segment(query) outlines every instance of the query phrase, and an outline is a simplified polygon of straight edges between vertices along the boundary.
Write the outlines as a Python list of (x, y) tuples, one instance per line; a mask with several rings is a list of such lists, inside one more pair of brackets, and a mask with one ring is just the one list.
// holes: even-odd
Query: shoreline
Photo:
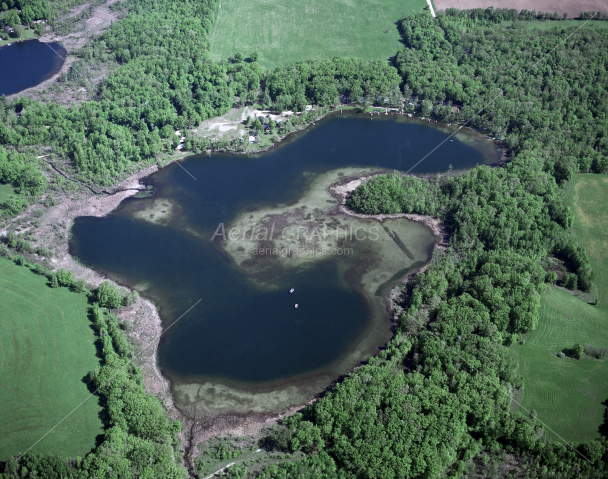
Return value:
[[(47, 79), (33, 86), (12, 94), (6, 96), (7, 100), (11, 101), (18, 98), (23, 95), (36, 92), (40, 92), (44, 90), (48, 87), (55, 82), (62, 73), (67, 73), (73, 64), (76, 60), (76, 57), (71, 55), (67, 53), (65, 58), (61, 67), (57, 72)], [(52, 42), (41, 42), (42, 43), (54, 43)]]
[[(179, 437), (184, 453), (184, 462), (192, 467), (198, 452), (196, 445), (214, 436), (224, 436), (228, 434), (258, 434), (265, 428), (319, 400), (334, 384), (300, 404), (288, 407), (278, 413), (257, 413), (208, 415), (203, 412), (202, 417), (197, 413), (176, 404), (170, 381), (162, 375), (157, 363), (157, 351), (163, 329), (160, 315), (152, 302), (142, 297), (131, 306), (120, 308), (115, 312), (121, 323), (128, 319), (133, 326), (132, 331), (124, 334), (141, 348), (135, 364), (141, 367), (145, 391), (154, 395), (160, 401), (169, 417), (181, 421), (182, 427)], [(83, 216), (103, 217), (113, 211), (125, 199), (145, 189), (140, 180), (159, 170), (158, 165), (154, 164), (133, 174), (114, 186), (98, 194), (90, 193), (83, 198), (75, 201), (66, 196), (55, 206), (49, 209), (41, 218), (41, 226), (35, 231), (41, 246), (54, 245), (59, 250), (49, 262), (53, 270), (64, 268), (94, 287), (109, 278), (77, 262), (69, 253), (67, 233), (59, 242), (53, 243), (54, 229), (57, 221), (69, 223), (65, 227), (68, 231), (76, 217)], [(446, 233), (440, 220), (432, 217), (402, 213), (393, 215), (363, 215), (348, 209), (345, 204), (347, 198), (358, 185), (375, 175), (371, 175), (344, 181), (329, 187), (329, 193), (338, 198), (340, 202), (335, 211), (354, 217), (379, 220), (403, 218), (421, 222), (430, 229), (434, 236), (444, 238)], [(395, 313), (395, 299), (399, 293), (398, 287), (425, 269), (427, 265), (394, 285), (386, 295), (391, 313)], [(181, 152), (178, 156), (166, 159), (165, 167), (171, 163), (196, 154), (192, 152)], [(437, 241), (434, 248), (440, 247), (441, 241)], [(128, 289), (118, 284), (121, 290)]]
[[(119, 0), (105, 0), (107, 1), (90, 8), (90, 14), (86, 19), (78, 18), (89, 4), (85, 3), (71, 8), (61, 16), (59, 24), (47, 30), (41, 37), (22, 40), (27, 41), (36, 39), (42, 43), (59, 43), (66, 52), (63, 64), (60, 70), (47, 79), (33, 86), (7, 96), (8, 100), (14, 100), (22, 96), (27, 96), (36, 99), (36, 94), (40, 94), (48, 90), (62, 73), (67, 73), (72, 65), (78, 58), (77, 54), (91, 38), (104, 32), (113, 22), (122, 19), (123, 11), (113, 12), (108, 8)], [(65, 98), (61, 101), (56, 98), (54, 102), (62, 104), (68, 108), (72, 102), (77, 104), (82, 101), (75, 94), (80, 91), (80, 87), (75, 87), (62, 94)], [(54, 30), (64, 22), (73, 23), (69, 33), (59, 34)]]
[[(333, 107), (329, 107), (328, 111), (312, 120), (308, 123), (296, 126), (295, 129), (279, 137), (278, 142), (257, 150), (241, 150), (225, 148), (217, 149), (210, 147), (199, 154), (222, 153), (228, 153), (242, 155), (258, 154), (266, 152), (288, 138), (292, 134), (304, 131), (311, 126), (316, 126), (315, 122), (322, 120), (332, 114), (342, 113), (345, 108), (347, 113), (387, 115), (404, 117), (418, 120), (438, 123), (446, 127), (453, 125), (444, 121), (434, 120), (421, 116), (420, 112), (408, 113), (397, 108), (383, 107), (371, 107), (365, 108), (361, 106), (351, 105), (341, 105), (343, 108)], [(492, 167), (501, 166), (508, 162), (509, 158), (508, 153), (509, 150), (504, 146), (503, 139), (488, 137), (488, 134), (481, 130), (468, 126), (461, 125), (458, 130), (468, 130), (473, 133), (482, 135), (487, 139), (494, 141), (495, 146), (501, 150), (500, 158), (495, 159), (491, 162), (487, 160), (482, 163)], [(284, 117), (298, 116), (307, 112), (297, 112), (287, 111), (273, 114), (270, 110), (250, 110), (248, 116), (252, 116), (256, 119), (258, 114), (269, 115), (273, 119)], [(221, 123), (224, 125), (231, 124), (238, 128), (240, 121), (226, 121)], [(195, 128), (190, 128), (191, 133), (196, 131), (206, 122), (210, 120), (206, 120)], [(218, 138), (223, 138), (225, 131), (220, 129), (218, 131)], [(228, 114), (225, 114), (212, 120), (216, 120)], [(190, 155), (198, 155), (193, 150)], [(177, 159), (181, 159), (189, 155), (184, 155)], [(229, 127), (226, 132), (231, 130)], [(480, 150), (481, 154), (486, 155)], [(251, 107), (244, 107), (247, 109)]]
[[(357, 213), (347, 208), (346, 203), (347, 199), (355, 190), (359, 186), (364, 182), (378, 175), (367, 176), (348, 180), (331, 186), (330, 191), (334, 197), (340, 201), (337, 211), (343, 214), (364, 219), (374, 219), (382, 223), (386, 219), (394, 219), (403, 218), (421, 223), (429, 229), (435, 237), (436, 241), (433, 247), (430, 259), (420, 268), (393, 285), (391, 289), (384, 295), (389, 309), (393, 316), (392, 320), (396, 325), (397, 319), (397, 315), (401, 312), (402, 307), (396, 303), (398, 299), (403, 293), (401, 286), (408, 283), (418, 275), (425, 272), (432, 258), (432, 254), (439, 249), (445, 250), (448, 246), (448, 240), (449, 236), (442, 221), (435, 217), (426, 215), (410, 214), (405, 213), (372, 215)], [(396, 332), (394, 329), (393, 336)]]
[(383, 173), (376, 175), (367, 176), (355, 179), (351, 179), (345, 182), (336, 184), (330, 187), (330, 191), (340, 202), (338, 209), (339, 212), (354, 217), (365, 219), (373, 219), (382, 222), (386, 219), (394, 219), (403, 218), (422, 223), (425, 226), (430, 229), (434, 236), (440, 240), (435, 247), (444, 247), (448, 245), (445, 241), (447, 236), (447, 232), (441, 220), (432, 216), (406, 213), (372, 215), (357, 213), (346, 207), (346, 202), (348, 198), (355, 190), (359, 186), (364, 182)]

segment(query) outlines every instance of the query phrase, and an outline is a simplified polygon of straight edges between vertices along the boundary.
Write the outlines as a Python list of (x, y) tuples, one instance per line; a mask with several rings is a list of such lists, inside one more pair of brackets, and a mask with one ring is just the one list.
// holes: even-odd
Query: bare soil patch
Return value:
[(553, 0), (433, 0), (437, 11), (444, 10), (448, 8), (464, 9), (483, 8), (489, 7), (515, 9), (518, 11), (525, 9), (532, 11), (553, 13), (556, 12), (560, 14), (567, 13), (569, 18), (578, 18), (581, 12), (597, 11), (608, 12), (608, 3), (604, 0), (571, 0), (564, 2), (556, 2)]

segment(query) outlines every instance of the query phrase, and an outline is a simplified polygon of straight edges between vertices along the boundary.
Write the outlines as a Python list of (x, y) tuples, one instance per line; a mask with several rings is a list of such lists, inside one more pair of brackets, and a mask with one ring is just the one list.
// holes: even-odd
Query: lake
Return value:
[(34, 86), (56, 74), (60, 70), (67, 55), (67, 51), (57, 43), (44, 43), (37, 40), (28, 40), (7, 45), (0, 48), (0, 89), (0, 95), (10, 95)]
[[(369, 219), (360, 219), (337, 212), (338, 202), (327, 190), (336, 181), (377, 172), (408, 169), (448, 136), (446, 127), (403, 117), (335, 114), (260, 155), (219, 154), (191, 156), (165, 168), (144, 180), (151, 194), (125, 200), (108, 217), (78, 217), (71, 230), (70, 251), (81, 262), (153, 300), (159, 308), (164, 327), (171, 325), (191, 306), (201, 301), (163, 335), (158, 353), (159, 367), (171, 381), (175, 398), (184, 403), (200, 403), (208, 409), (240, 411), (277, 411), (323, 389), (333, 380), (376, 352), (392, 335), (385, 295), (396, 282), (428, 262), (436, 240), (428, 228), (419, 223), (399, 218), (382, 223)], [(465, 168), (500, 160), (495, 143), (474, 132), (460, 132), (413, 170), (420, 174)]]

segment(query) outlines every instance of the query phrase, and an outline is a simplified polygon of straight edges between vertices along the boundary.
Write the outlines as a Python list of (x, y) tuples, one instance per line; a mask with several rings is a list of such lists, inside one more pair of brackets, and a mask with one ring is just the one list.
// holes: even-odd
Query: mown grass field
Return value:
[(223, 61), (240, 51), (247, 58), (252, 51), (260, 52), (259, 63), (267, 69), (283, 64), (304, 60), (331, 59), (336, 56), (361, 58), (367, 60), (380, 60), (394, 56), (402, 47), (396, 23), (405, 16), (423, 11), (427, 6), (426, 0), (342, 0), (335, 2), (316, 0), (305, 1), (287, 0), (280, 2), (269, 0), (250, 1), (244, 0), (221, 0), (219, 15), (211, 43), (212, 58)]
[[(585, 441), (599, 436), (598, 427), (602, 424), (605, 408), (601, 403), (608, 399), (608, 359), (597, 360), (588, 356), (578, 360), (570, 358), (560, 358), (556, 355), (565, 348), (570, 348), (576, 343), (608, 348), (608, 314), (557, 288), (550, 287), (549, 291), (542, 295), (539, 324), (536, 330), (529, 333), (518, 352), (519, 370), (524, 379), (524, 399), (519, 401), (527, 409), (537, 411), (537, 417), (567, 441)], [(553, 440), (559, 439), (547, 430), (548, 437)]]
[[(100, 364), (96, 356), (95, 337), (87, 315), (88, 307), (86, 295), (71, 292), (65, 288), (50, 289), (45, 277), (37, 275), (24, 266), (18, 266), (6, 259), (0, 257), (0, 376), (2, 380), (0, 390), (0, 462), (26, 450), (89, 395), (87, 387), (82, 380), (88, 372)], [(92, 397), (35, 447), (40, 453), (54, 453), (65, 457), (84, 456), (95, 444), (96, 436), (103, 433), (99, 412), (101, 411), (97, 397)]]
[[(608, 183), (608, 175), (582, 174), (575, 178), (567, 198), (568, 203), (575, 213), (574, 229), (577, 239), (587, 250), (595, 276), (599, 295), (598, 308), (608, 313)], [(608, 314), (606, 325), (608, 329)]]

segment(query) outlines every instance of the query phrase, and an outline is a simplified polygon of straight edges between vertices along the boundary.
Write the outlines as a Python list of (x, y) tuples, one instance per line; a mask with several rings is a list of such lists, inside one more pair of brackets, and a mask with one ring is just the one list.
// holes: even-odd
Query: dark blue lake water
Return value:
[(57, 43), (44, 43), (37, 40), (28, 40), (7, 45), (0, 48), (0, 95), (9, 95), (34, 86), (51, 77), (60, 70), (68, 52)]
[[(231, 381), (252, 383), (270, 381), (321, 368), (352, 347), (369, 318), (370, 307), (353, 285), (340, 276), (336, 261), (324, 261), (303, 270), (270, 271), (268, 280), (279, 286), (278, 290), (262, 290), (210, 240), (219, 222), (228, 223), (242, 212), (298, 200), (306, 189), (310, 176), (343, 167), (375, 167), (379, 169), (407, 170), (448, 136), (432, 124), (386, 116), (338, 115), (325, 119), (309, 130), (258, 156), (217, 154), (188, 157), (180, 162), (196, 180), (174, 163), (144, 180), (154, 190), (152, 198), (126, 200), (111, 214), (103, 218), (79, 217), (73, 225), (69, 252), (85, 264), (125, 285), (137, 288), (158, 304), (165, 328), (198, 300), (203, 300), (163, 336), (159, 351), (159, 361), (164, 373), (173, 378), (224, 378)], [(470, 167), (500, 158), (495, 146), (482, 138), (480, 150), (460, 141), (447, 142), (416, 168), (414, 173), (430, 173)], [(163, 200), (172, 205), (174, 215), (161, 225), (133, 217), (135, 207)], [(298, 302), (307, 305), (293, 317), (294, 296), (285, 293), (292, 285), (298, 285)]]

